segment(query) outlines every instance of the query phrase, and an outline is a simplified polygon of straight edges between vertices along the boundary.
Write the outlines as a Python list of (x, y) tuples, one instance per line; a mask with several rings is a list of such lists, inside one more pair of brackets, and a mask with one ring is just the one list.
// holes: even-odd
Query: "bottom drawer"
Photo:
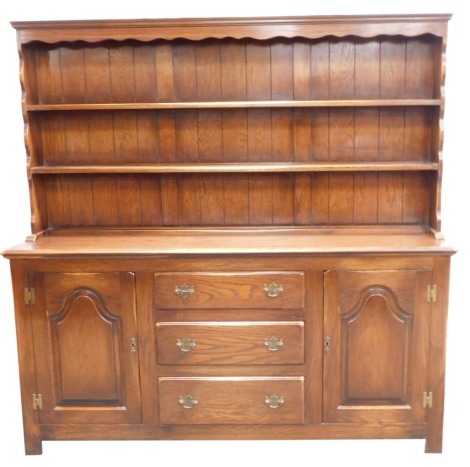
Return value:
[(208, 378), (197, 377), (191, 378), (163, 377), (159, 379), (160, 424), (301, 424), (304, 420), (304, 377), (222, 377)]

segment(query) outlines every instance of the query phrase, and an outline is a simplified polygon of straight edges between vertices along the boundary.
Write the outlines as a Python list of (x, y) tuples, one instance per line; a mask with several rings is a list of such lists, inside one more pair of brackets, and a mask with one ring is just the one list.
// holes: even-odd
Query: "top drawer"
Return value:
[(206, 273), (154, 273), (154, 304), (157, 309), (215, 309), (219, 308), (234, 309), (300, 309), (304, 307), (304, 273), (300, 271), (291, 271), (287, 272), (254, 272)]

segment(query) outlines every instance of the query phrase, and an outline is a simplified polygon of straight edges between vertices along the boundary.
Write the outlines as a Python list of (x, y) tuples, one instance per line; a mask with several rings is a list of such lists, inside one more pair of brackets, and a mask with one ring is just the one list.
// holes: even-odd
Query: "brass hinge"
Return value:
[(41, 394), (33, 394), (32, 396), (33, 406), (33, 410), (41, 410), (43, 409), (43, 405), (42, 396)]
[(431, 286), (431, 284), (427, 286), (427, 302), (436, 302), (437, 298), (437, 285), (433, 284)]
[(423, 408), (432, 408), (433, 404), (433, 393), (431, 392), (424, 392), (423, 395)]
[(27, 288), (27, 286), (24, 290), (24, 300), (26, 305), (35, 305), (35, 289), (33, 288)]

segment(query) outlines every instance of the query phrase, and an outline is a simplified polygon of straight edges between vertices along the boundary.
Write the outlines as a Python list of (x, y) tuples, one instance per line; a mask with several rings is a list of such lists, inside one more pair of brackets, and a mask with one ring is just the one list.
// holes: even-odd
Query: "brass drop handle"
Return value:
[(284, 290), (284, 286), (281, 284), (279, 285), (273, 282), (272, 283), (263, 285), (263, 289), (267, 296), (273, 298), (275, 298), (279, 296)]
[(274, 409), (278, 408), (285, 403), (285, 399), (284, 396), (270, 395), (272, 396), (265, 396), (265, 400), (266, 406), (267, 404), (269, 408)]
[(195, 290), (194, 286), (185, 284), (181, 284), (183, 285), (176, 285), (174, 288), (174, 293), (179, 296), (185, 300), (190, 296), (194, 294)]
[(176, 344), (179, 348), (181, 352), (189, 352), (196, 347), (196, 341), (188, 338), (184, 338), (182, 339), (178, 339), (176, 340)]
[(179, 398), (179, 402), (182, 406), (182, 407), (186, 409), (190, 409), (194, 408), (194, 406), (198, 404), (198, 398), (191, 395), (186, 395), (184, 396), (180, 396)]
[(275, 352), (279, 350), (283, 345), (283, 339), (281, 338), (279, 339), (274, 336), (270, 338), (265, 340), (264, 344), (267, 349), (272, 352)]

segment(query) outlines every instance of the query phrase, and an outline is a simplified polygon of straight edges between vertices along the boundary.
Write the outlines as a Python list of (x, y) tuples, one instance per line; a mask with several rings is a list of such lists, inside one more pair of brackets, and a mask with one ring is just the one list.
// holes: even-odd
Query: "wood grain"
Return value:
[(324, 385), (331, 389), (325, 394), (324, 421), (334, 422), (363, 421), (378, 419), (391, 421), (424, 421), (426, 416), (422, 403), (422, 397), (427, 385), (427, 353), (426, 334), (429, 328), (429, 303), (421, 299), (431, 275), (431, 271), (346, 271), (331, 271), (325, 274), (325, 338), (330, 339), (330, 348), (325, 354)]
[[(130, 337), (136, 337), (134, 299), (134, 273), (80, 274), (52, 273), (47, 274), (33, 273), (30, 278), (37, 291), (37, 307), (44, 312), (34, 313), (34, 336), (37, 364), (42, 366), (44, 370), (38, 377), (38, 392), (43, 395), (44, 408), (39, 415), (40, 423), (91, 423), (100, 420), (104, 423), (138, 423), (141, 419), (137, 356), (129, 352)], [(114, 290), (120, 290), (120, 295), (116, 295)], [(86, 334), (81, 331), (87, 329)]]
[[(160, 365), (261, 365), (302, 364), (304, 360), (304, 329), (303, 322), (291, 321), (287, 322), (184, 322), (174, 323), (157, 322), (156, 327), (157, 361)], [(177, 344), (177, 340), (189, 339), (194, 342), (194, 347), (189, 351), (183, 351)], [(265, 342), (271, 338), (277, 338), (281, 343), (277, 350), (269, 350)]]
[[(205, 274), (188, 272), (187, 274), (165, 273), (155, 273), (154, 280), (155, 308), (160, 309), (212, 309), (216, 310), (221, 308), (238, 309), (250, 308), (269, 309), (300, 309), (304, 307), (304, 274), (299, 272), (230, 273), (230, 274), (221, 273)], [(175, 293), (176, 287), (186, 285), (194, 287), (194, 293), (186, 298)], [(269, 297), (263, 287), (274, 283), (278, 286), (282, 286), (282, 290), (274, 297)]]
[[(303, 385), (304, 381), (302, 377), (286, 377), (282, 378), (159, 378), (160, 400), (160, 424), (264, 424), (296, 424), (303, 423), (304, 417), (304, 394)], [(285, 401), (283, 405), (275, 409), (269, 408), (265, 402), (266, 397), (277, 394), (282, 395)], [(193, 395), (198, 398), (198, 404), (191, 409), (184, 409), (179, 402), (181, 395)]]
[[(446, 32), (449, 15), (358, 16), (354, 17), (242, 18), (53, 22), (16, 22), (32, 228), (29, 240), (3, 253), (12, 261), (26, 453), (40, 453), (43, 439), (281, 439), (401, 437), (425, 437), (427, 452), (442, 451), (444, 384), (444, 350), (450, 256), (455, 252), (440, 236), (440, 219)], [(185, 353), (176, 344), (183, 338), (193, 339), (196, 347)], [(190, 394), (199, 399), (193, 409), (184, 408), (179, 400)], [(278, 351), (270, 351), (264, 343), (270, 338), (283, 339)], [(43, 410), (32, 410), (32, 394), (42, 394)], [(282, 396), (284, 403), (272, 409), (265, 402), (272, 396)], [(423, 394), (433, 392), (433, 409), (422, 407)], [(186, 286), (195, 292), (185, 299), (181, 292)], [(437, 289), (435, 300), (428, 294), (434, 284)], [(278, 297), (265, 293), (278, 287)], [(37, 303), (27, 304), (34, 291)]]

